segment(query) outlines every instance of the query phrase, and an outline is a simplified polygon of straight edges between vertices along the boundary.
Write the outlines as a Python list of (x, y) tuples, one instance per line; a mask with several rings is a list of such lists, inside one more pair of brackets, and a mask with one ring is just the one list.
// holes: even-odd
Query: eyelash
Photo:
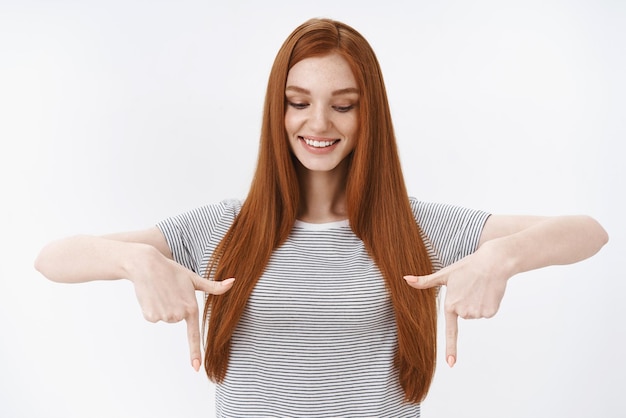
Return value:
[(341, 113), (345, 113), (351, 110), (355, 107), (354, 105), (350, 105), (348, 106), (334, 106), (333, 108), (337, 111)]
[[(350, 105), (348, 106), (333, 106), (333, 109), (341, 113), (345, 113), (350, 111), (351, 110), (356, 106), (354, 105)], [(304, 109), (310, 105), (305, 103), (301, 103), (289, 102), (288, 100), (287, 104), (295, 109), (300, 110)]]
[(306, 108), (308, 105), (304, 103), (299, 103), (291, 102), (287, 101), (288, 105), (294, 108), (299, 110), (302, 109)]

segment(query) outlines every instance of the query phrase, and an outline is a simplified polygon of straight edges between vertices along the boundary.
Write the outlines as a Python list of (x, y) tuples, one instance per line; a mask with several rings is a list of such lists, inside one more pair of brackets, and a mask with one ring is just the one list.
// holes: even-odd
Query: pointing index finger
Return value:
[(453, 312), (446, 312), (445, 316), (446, 336), (446, 361), (450, 368), (455, 365), (457, 356), (458, 323), (458, 315)]
[(190, 313), (185, 320), (187, 325), (187, 330), (189, 347), (190, 351), (190, 356), (192, 367), (197, 371), (199, 371), (201, 363), (200, 336), (199, 320), (197, 312), (195, 313)]

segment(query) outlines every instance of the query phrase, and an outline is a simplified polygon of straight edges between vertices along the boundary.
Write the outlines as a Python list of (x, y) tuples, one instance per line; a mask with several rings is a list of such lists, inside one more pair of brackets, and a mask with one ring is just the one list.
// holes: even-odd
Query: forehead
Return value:
[(326, 90), (333, 91), (338, 89), (353, 88), (357, 88), (357, 83), (353, 73), (347, 60), (340, 55), (335, 53), (318, 57), (312, 57), (304, 59), (295, 64), (289, 71), (287, 79), (287, 87), (291, 86), (295, 86), (309, 90)]

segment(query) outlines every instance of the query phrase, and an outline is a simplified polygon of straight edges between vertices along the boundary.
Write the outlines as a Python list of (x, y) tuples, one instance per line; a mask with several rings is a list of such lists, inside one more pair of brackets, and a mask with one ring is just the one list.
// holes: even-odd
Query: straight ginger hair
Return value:
[(368, 42), (354, 29), (342, 23), (327, 19), (311, 19), (295, 29), (279, 50), (270, 73), (265, 100), (257, 166), (248, 195), (230, 229), (216, 249), (207, 271), (208, 278), (236, 277), (236, 281), (230, 291), (222, 295), (208, 295), (204, 310), (203, 329), (206, 341), (204, 363), (208, 377), (215, 382), (222, 382), (228, 369), (231, 337), (255, 285), (265, 268), (273, 251), (287, 239), (298, 214), (301, 197), (296, 168), (297, 161), (290, 150), (284, 123), (286, 81), (289, 70), (302, 59), (337, 53), (347, 60), (357, 81), (360, 93), (359, 106), (359, 129), (355, 148), (349, 156), (346, 191), (348, 216), (351, 229), (363, 242), (368, 252), (382, 273), (394, 309), (398, 343), (394, 361), (407, 402), (420, 402), (426, 396), (434, 374), (436, 359), (437, 306), (435, 289), (417, 290), (407, 285), (402, 276), (408, 274), (426, 275), (432, 272), (432, 266), (412, 211), (402, 173), (384, 82), (378, 61)]

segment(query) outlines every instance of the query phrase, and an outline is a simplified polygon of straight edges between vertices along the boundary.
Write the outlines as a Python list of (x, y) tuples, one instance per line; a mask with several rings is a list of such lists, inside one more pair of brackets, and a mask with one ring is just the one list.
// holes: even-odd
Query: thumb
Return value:
[(427, 275), (421, 276), (405, 275), (404, 278), (408, 284), (415, 288), (420, 289), (426, 289), (446, 285), (446, 275), (442, 274), (440, 269), (440, 271)]
[(220, 281), (210, 280), (204, 279), (199, 276), (194, 276), (192, 281), (195, 289), (206, 293), (219, 295), (224, 293), (228, 291), (232, 286), (235, 280), (234, 278), (230, 278)]

